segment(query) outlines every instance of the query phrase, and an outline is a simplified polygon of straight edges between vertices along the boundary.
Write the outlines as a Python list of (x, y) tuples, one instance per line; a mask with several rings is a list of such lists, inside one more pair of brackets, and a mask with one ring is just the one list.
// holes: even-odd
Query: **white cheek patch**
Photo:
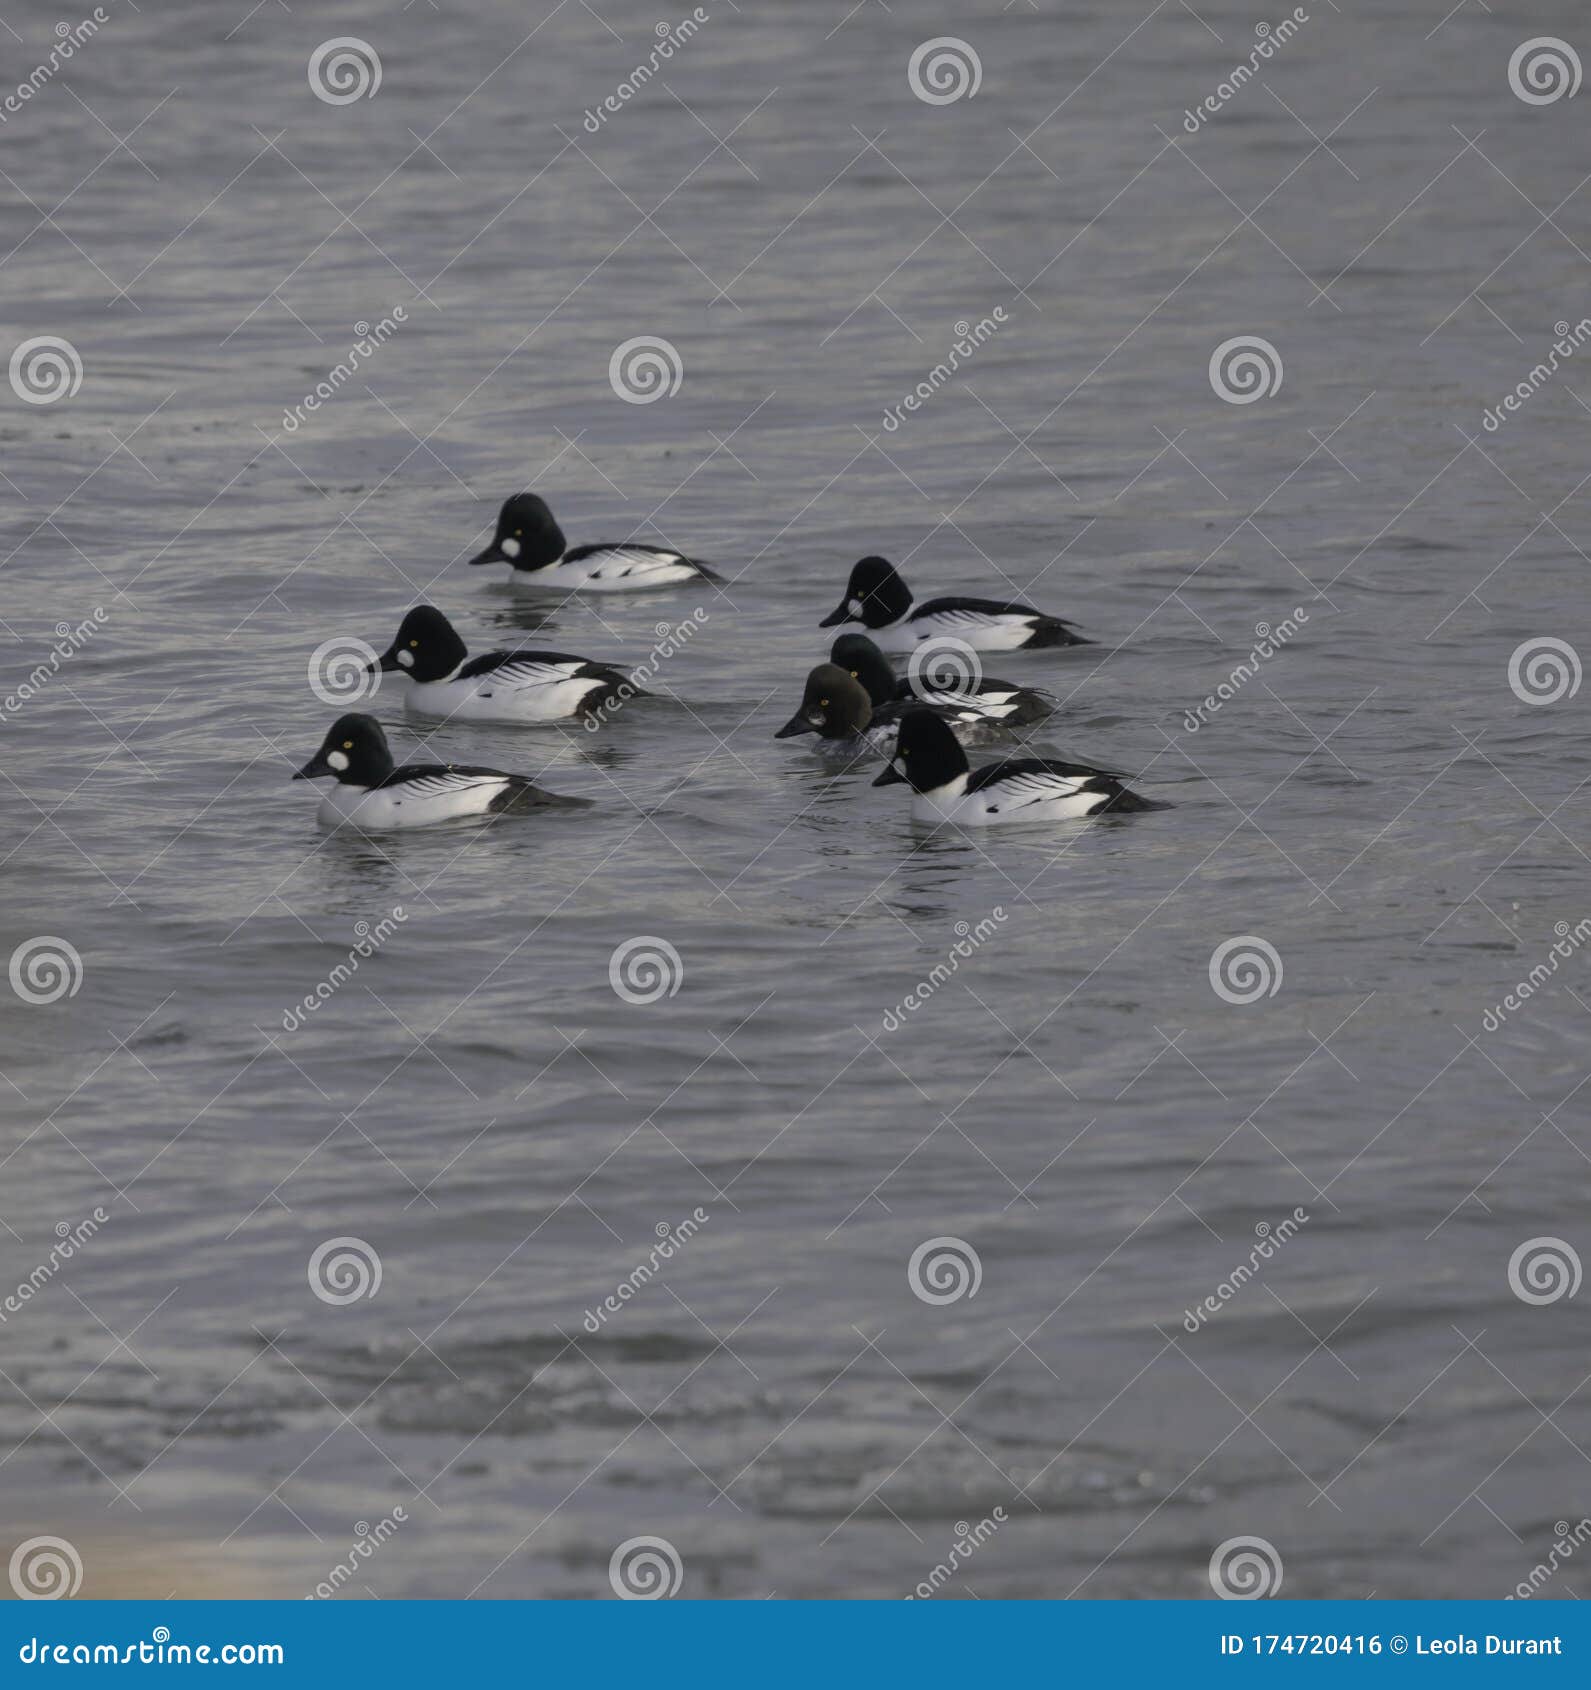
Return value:
[(861, 599), (853, 598), (848, 601), (847, 608), (848, 614), (854, 618), (861, 618), (863, 606)]
[(413, 653), (407, 650), (401, 650), (396, 655), (396, 662), (405, 669), (411, 669), (415, 661)]
[(521, 547), (520, 541), (514, 538), (505, 538), (500, 543), (500, 549), (504, 555), (510, 559), (515, 559), (520, 555)]
[(349, 766), (349, 759), (343, 752), (334, 750), (327, 755), (327, 763), (336, 772), (346, 771)]

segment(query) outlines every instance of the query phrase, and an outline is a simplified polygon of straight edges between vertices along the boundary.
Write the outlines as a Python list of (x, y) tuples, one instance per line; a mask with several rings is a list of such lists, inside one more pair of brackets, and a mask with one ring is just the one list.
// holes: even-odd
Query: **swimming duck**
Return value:
[[(782, 739), (810, 733), (820, 736), (817, 749), (825, 753), (853, 754), (866, 751), (883, 754), (893, 746), (900, 719), (908, 706), (888, 701), (874, 708), (865, 688), (848, 671), (833, 664), (822, 664), (810, 671), (799, 709), (773, 737)], [(953, 732), (978, 730), (983, 719), (972, 717), (961, 723), (950, 710), (927, 706), (942, 717)]]
[(669, 549), (634, 542), (589, 544), (571, 548), (546, 502), (535, 494), (524, 493), (511, 497), (502, 505), (493, 542), (469, 561), (474, 566), (505, 562), (511, 566), (510, 582), (514, 587), (538, 590), (630, 591), (665, 586), (687, 581), (716, 582), (721, 578), (705, 564)]
[(295, 773), (294, 779), (334, 778), (336, 783), (319, 807), (318, 822), (328, 831), (345, 825), (361, 831), (415, 828), (458, 819), (527, 811), (534, 808), (584, 806), (588, 801), (547, 793), (523, 776), (471, 765), (412, 764), (396, 768), (381, 724), (366, 714), (350, 713), (333, 724), (316, 755)]
[(1056, 759), (1023, 758), (1000, 761), (972, 770), (962, 748), (944, 722), (931, 711), (910, 708), (901, 720), (896, 748), (886, 769), (872, 784), (878, 786), (905, 782), (913, 789), (912, 812), (913, 820), (978, 826), (1030, 821), (1060, 821), (1113, 813), (1167, 808), (1165, 804), (1138, 796), (1123, 785), (1124, 777), (1085, 765)]
[(888, 702), (952, 705), (1004, 726), (1024, 726), (1043, 720), (1053, 713), (1054, 705), (1043, 692), (984, 675), (956, 676), (955, 685), (935, 685), (936, 668), (930, 661), (918, 676), (897, 676), (878, 646), (865, 634), (842, 634), (836, 638), (830, 652), (831, 661), (846, 670), (866, 688), (875, 707)]
[(404, 697), (406, 710), (422, 717), (505, 723), (544, 723), (592, 711), (608, 703), (645, 694), (619, 670), (580, 657), (546, 650), (497, 650), (469, 658), (465, 643), (444, 614), (427, 604), (410, 609), (390, 647), (370, 667), (372, 671), (406, 674), (412, 682)]
[(819, 623), (819, 627), (856, 626), (870, 632), (884, 652), (907, 652), (922, 641), (950, 635), (975, 649), (1008, 650), (1090, 644), (1065, 621), (1024, 605), (962, 596), (943, 596), (915, 605), (910, 589), (891, 563), (879, 556), (860, 559), (851, 570), (846, 590), (837, 608)]

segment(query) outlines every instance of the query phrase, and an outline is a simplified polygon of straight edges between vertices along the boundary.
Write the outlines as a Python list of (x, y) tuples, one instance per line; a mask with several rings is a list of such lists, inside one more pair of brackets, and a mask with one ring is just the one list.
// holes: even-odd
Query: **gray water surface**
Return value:
[[(45, 406), (3, 389), (7, 692), (47, 658), (58, 624), (95, 626), (4, 718), (4, 954), (48, 936), (78, 990), (42, 1004), (1, 988), (0, 1283), (36, 1282), (0, 1325), (0, 1546), (50, 1533), (81, 1554), (85, 1594), (308, 1593), (396, 1508), (346, 1594), (606, 1597), (620, 1544), (666, 1539), (688, 1596), (906, 1596), (969, 1537), (945, 1597), (1209, 1596), (1211, 1553), (1234, 1536), (1265, 1539), (1293, 1596), (1504, 1596), (1591, 1507), (1584, 1299), (1525, 1274), (1558, 1261), (1577, 1289), (1588, 1229), (1585, 783), (1588, 351), (1527, 382), (1589, 307), (1586, 96), (1531, 104), (1509, 87), (1514, 49), (1542, 34), (1591, 50), (1583, 6), (1327, 1), (1202, 126), (1185, 119), (1287, 14), (1209, 3), (724, 3), (594, 134), (584, 120), (685, 16), (638, 5), (106, 4), (107, 21), (1, 125), (5, 355), (41, 335), (70, 341), (82, 386)], [(1032, 745), (1118, 769), (1174, 809), (1119, 821), (966, 835), (914, 827), (905, 797), (773, 737), (830, 638), (815, 626), (864, 552), (891, 555), (918, 589), (1028, 598), (1082, 623), (1096, 645), (989, 660), (1062, 701)], [(314, 792), (288, 783), (336, 714), (305, 679), (323, 641), (388, 642), (405, 608), (428, 598), (480, 649), (523, 641), (634, 664), (686, 617), (699, 629), (603, 731), (411, 726), (393, 678), (369, 701), (402, 755), (508, 766), (594, 802), (580, 814), (366, 841), (317, 833)], [(548, 495), (573, 539), (649, 538), (714, 560), (722, 586), (564, 603), (523, 599), (465, 562), (518, 488)], [(376, 51), (380, 89), (340, 105), (317, 98), (305, 71), (321, 43), (350, 35)], [(669, 341), (684, 373), (674, 394), (636, 405), (609, 384), (614, 349), (640, 335)], [(977, 54), (978, 91), (937, 104), (912, 91), (913, 50), (944, 35)], [(339, 1238), (380, 1259), (380, 1290), (341, 1304), (313, 1294), (311, 1260)], [(1268, 396), (1227, 403), (1209, 363), (1236, 336), (1269, 343)], [(951, 1238), (977, 1292), (928, 1301), (908, 1273), (920, 1245)], [(614, 953), (644, 938), (673, 994), (631, 1002), (609, 982)], [(396, 328), (306, 421), (283, 421), (383, 318)], [(17, 81), (49, 55), (56, 17), (10, 9)], [(928, 374), (983, 319), (998, 326), (943, 386)], [(1211, 958), (1235, 938), (1259, 971), (1215, 990)], [(1531, 396), (1490, 431), (1483, 416), (1522, 381)], [(1591, 1594), (1573, 1560), (1540, 1593)], [(1257, 625), (1298, 630), (1253, 666)], [(889, 430), (884, 415), (923, 381), (932, 395)]]

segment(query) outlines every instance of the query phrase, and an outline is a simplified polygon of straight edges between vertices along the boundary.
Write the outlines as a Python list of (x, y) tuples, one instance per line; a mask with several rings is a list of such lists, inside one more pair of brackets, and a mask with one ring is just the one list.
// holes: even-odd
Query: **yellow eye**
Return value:
[(859, 671), (850, 671), (851, 678), (859, 678)]
[(417, 649), (418, 645), (418, 640), (412, 640), (408, 643), (411, 649)]
[(343, 741), (343, 749), (348, 750), (353, 748), (353, 741)]
[(903, 749), (900, 751), (900, 755), (904, 758), (910, 755), (909, 749)]
[(515, 532), (515, 537), (522, 537), (522, 529), (516, 529)]
[(826, 698), (820, 700), (820, 708), (827, 708), (830, 701)]

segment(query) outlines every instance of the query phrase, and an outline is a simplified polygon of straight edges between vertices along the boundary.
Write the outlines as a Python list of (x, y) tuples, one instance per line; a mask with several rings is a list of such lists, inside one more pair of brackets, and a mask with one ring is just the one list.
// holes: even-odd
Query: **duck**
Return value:
[(943, 596), (916, 604), (904, 579), (889, 561), (876, 555), (860, 559), (852, 568), (844, 595), (835, 610), (818, 624), (822, 628), (854, 626), (869, 632), (886, 653), (908, 652), (925, 640), (951, 636), (976, 649), (1001, 651), (1091, 644), (1069, 622), (1021, 604), (962, 596)]
[(635, 591), (693, 581), (713, 584), (723, 579), (706, 565), (677, 551), (633, 542), (588, 544), (569, 549), (563, 532), (546, 501), (536, 494), (522, 493), (510, 497), (501, 507), (493, 542), (469, 561), (473, 567), (503, 562), (511, 566), (510, 585), (529, 590)]
[(469, 658), (465, 642), (445, 615), (431, 605), (421, 604), (408, 611), (390, 647), (368, 666), (368, 672), (407, 674), (413, 684), (406, 689), (404, 703), (408, 713), (427, 718), (518, 724), (547, 723), (585, 713), (590, 721), (604, 707), (645, 694), (626, 674), (614, 668), (566, 653), (542, 650), (495, 650)]
[(909, 784), (913, 792), (911, 816), (918, 822), (953, 822), (969, 827), (1019, 822), (1072, 820), (1109, 813), (1137, 812), (1167, 808), (1167, 804), (1138, 796), (1123, 784), (1126, 777), (1082, 764), (1050, 758), (1020, 758), (991, 763), (972, 771), (964, 751), (946, 724), (930, 710), (910, 709), (901, 718), (894, 755), (872, 785)]
[[(815, 666), (807, 677), (800, 708), (774, 735), (777, 740), (811, 733), (818, 734), (820, 753), (851, 755), (861, 752), (886, 753), (894, 744), (899, 724), (907, 706), (889, 701), (875, 707), (859, 680), (833, 663)], [(962, 722), (950, 708), (925, 707), (942, 716), (952, 732), (975, 731), (983, 725), (978, 717)]]
[(846, 670), (866, 688), (875, 708), (887, 702), (951, 705), (1003, 726), (1026, 726), (1045, 719), (1054, 712), (1054, 703), (1038, 689), (1024, 687), (977, 672), (956, 679), (955, 685), (942, 686), (935, 683), (936, 668), (929, 660), (916, 675), (897, 676), (881, 650), (866, 634), (840, 634), (831, 647), (830, 661)]
[(528, 777), (473, 765), (413, 764), (396, 767), (382, 726), (370, 715), (349, 713), (334, 722), (317, 753), (292, 778), (297, 779), (335, 778), (336, 784), (319, 806), (318, 825), (329, 831), (345, 826), (364, 832), (415, 828), (463, 819), (524, 812), (539, 808), (582, 807), (589, 801), (553, 794), (535, 786)]

